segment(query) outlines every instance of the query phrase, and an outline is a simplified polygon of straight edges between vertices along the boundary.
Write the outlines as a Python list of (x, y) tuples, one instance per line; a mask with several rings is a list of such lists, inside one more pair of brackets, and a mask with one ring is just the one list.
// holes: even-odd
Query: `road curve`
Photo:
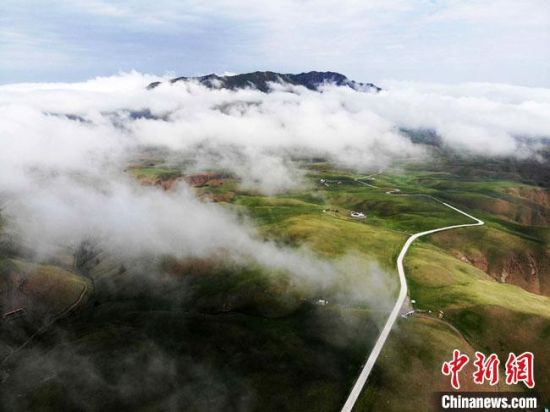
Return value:
[(408, 292), (405, 274), (403, 264), (403, 260), (410, 246), (417, 238), (438, 232), (458, 228), (484, 225), (483, 221), (449, 204), (434, 198), (433, 199), (449, 208), (475, 221), (477, 223), (454, 225), (430, 230), (414, 234), (409, 237), (402, 248), (397, 259), (397, 267), (399, 275), (400, 285), (400, 292), (394, 307), (387, 320), (362, 370), (341, 411), (344, 412), (351, 412), (369, 376), (376, 361), (399, 314)]
[(58, 320), (64, 316), (68, 314), (77, 308), (81, 303), (89, 289), (88, 284), (85, 282), (81, 291), (78, 297), (75, 302), (74, 302), (58, 314), (54, 316), (51, 320), (41, 327), (39, 329), (29, 336), (30, 337), (19, 346), (7, 355), (0, 362), (0, 367), (2, 367), (9, 359), (17, 354), (22, 350), (37, 336), (43, 333), (50, 327)]

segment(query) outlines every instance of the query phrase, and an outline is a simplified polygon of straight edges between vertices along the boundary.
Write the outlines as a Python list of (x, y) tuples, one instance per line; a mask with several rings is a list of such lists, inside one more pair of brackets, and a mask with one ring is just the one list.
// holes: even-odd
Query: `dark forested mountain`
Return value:
[[(321, 86), (329, 84), (344, 87), (349, 87), (358, 91), (372, 91), (377, 92), (382, 89), (371, 83), (362, 83), (351, 80), (339, 73), (333, 72), (319, 72), (313, 71), (305, 73), (295, 74), (284, 74), (267, 71), (257, 72), (242, 74), (221, 76), (213, 74), (197, 77), (180, 77), (170, 80), (171, 83), (186, 81), (196, 81), (210, 88), (224, 88), (233, 90), (247, 88), (254, 88), (264, 92), (269, 92), (271, 88), (269, 83), (275, 83), (296, 85), (303, 86), (311, 90), (319, 91)], [(150, 89), (156, 88), (162, 82), (153, 82), (147, 87)]]

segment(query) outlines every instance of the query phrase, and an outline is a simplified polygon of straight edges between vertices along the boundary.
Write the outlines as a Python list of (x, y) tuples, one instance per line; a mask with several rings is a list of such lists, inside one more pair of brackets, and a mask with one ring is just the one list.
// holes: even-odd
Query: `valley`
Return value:
[[(189, 184), (196, 197), (206, 204), (213, 202), (252, 224), (262, 240), (293, 249), (308, 248), (320, 259), (333, 263), (337, 274), (325, 282), (252, 263), (228, 261), (223, 255), (180, 259), (169, 255), (128, 262), (91, 242), (39, 266), (26, 260), (24, 252), (5, 239), (2, 251), (3, 313), (25, 306), (22, 317), (2, 320), (2, 347), (6, 357), (2, 365), (2, 397), (18, 408), (48, 410), (79, 408), (81, 399), (103, 410), (163, 408), (253, 410), (262, 404), (262, 410), (336, 410), (342, 407), (395, 302), (399, 291), (396, 258), (409, 235), (440, 227), (470, 224), (472, 220), (433, 200), (432, 195), (484, 220), (486, 225), (445, 231), (417, 239), (403, 260), (410, 294), (401, 312), (416, 311), (406, 318), (399, 316), (357, 402), (358, 410), (402, 410), (405, 398), (430, 410), (432, 390), (449, 390), (439, 366), (456, 347), (470, 354), (475, 350), (499, 353), (533, 351), (537, 364), (535, 376), (539, 393), (549, 393), (550, 375), (542, 365), (550, 363), (545, 349), (549, 342), (550, 319), (548, 289), (548, 228), (543, 220), (548, 216), (547, 190), (518, 179), (464, 178), (431, 165), (390, 168), (369, 177), (372, 186), (359, 184), (364, 175), (323, 161), (299, 160), (308, 182), (305, 189), (269, 196), (241, 187), (239, 179), (224, 170), (187, 173), (184, 166), (146, 159), (127, 169), (135, 183), (168, 193)], [(368, 218), (359, 221), (350, 216), (351, 211), (363, 212)], [(422, 385), (411, 384), (410, 376), (422, 376)], [(506, 390), (506, 386), (486, 387), (482, 390)], [(519, 324), (527, 325), (518, 334), (514, 327)], [(81, 297), (81, 284), (90, 288)], [(19, 348), (32, 335), (32, 342)], [(397, 187), (399, 193), (386, 194)]]

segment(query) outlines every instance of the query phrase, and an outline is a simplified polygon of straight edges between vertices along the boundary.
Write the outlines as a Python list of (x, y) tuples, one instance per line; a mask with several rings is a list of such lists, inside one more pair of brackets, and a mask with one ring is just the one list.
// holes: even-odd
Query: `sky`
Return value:
[(77, 81), (134, 70), (144, 73), (182, 75), (269, 70), (284, 72), (323, 70), (338, 71), (356, 80), (382, 83), (387, 80), (448, 83), (471, 82), (489, 82), (550, 88), (550, 2), (546, 0), (316, 0), (283, 0), (264, 2), (241, 0), (156, 0), (115, 0), (51, 0), (46, 3), (39, 0), (1, 0), (0, 7), (0, 83)]

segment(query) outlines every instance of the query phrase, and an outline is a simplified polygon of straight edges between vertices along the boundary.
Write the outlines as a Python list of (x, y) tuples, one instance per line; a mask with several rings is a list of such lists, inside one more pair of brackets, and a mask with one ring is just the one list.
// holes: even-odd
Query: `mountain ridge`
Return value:
[[(252, 88), (268, 93), (272, 89), (270, 85), (273, 83), (286, 84), (305, 87), (310, 90), (320, 91), (323, 86), (328, 85), (334, 85), (340, 87), (348, 87), (356, 91), (369, 92), (380, 92), (382, 89), (372, 83), (363, 83), (348, 79), (345, 75), (335, 72), (328, 71), (324, 72), (313, 71), (296, 74), (286, 73), (286, 74), (269, 71), (258, 71), (254, 72), (232, 75), (225, 75), (209, 74), (204, 76), (190, 77), (181, 76), (168, 81), (171, 84), (179, 82), (192, 81), (198, 82), (208, 88), (215, 89), (223, 88), (233, 90)], [(164, 83), (159, 81), (148, 84), (147, 89), (153, 89)]]

